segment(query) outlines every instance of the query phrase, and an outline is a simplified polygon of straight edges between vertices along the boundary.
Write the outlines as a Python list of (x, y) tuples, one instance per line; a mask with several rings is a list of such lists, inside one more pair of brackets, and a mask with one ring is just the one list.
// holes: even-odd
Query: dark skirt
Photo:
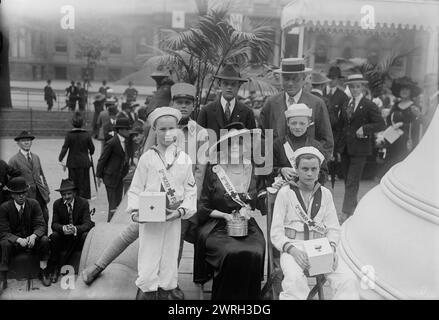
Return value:
[(74, 183), (78, 190), (78, 195), (86, 199), (90, 199), (91, 197), (90, 180), (90, 176), (89, 174), (90, 168), (69, 168), (69, 177)]
[(265, 242), (264, 235), (254, 219), (249, 219), (248, 232), (248, 236), (240, 238), (231, 237), (227, 235), (225, 220), (211, 219), (216, 220), (212, 229), (212, 224), (208, 223), (202, 226), (212, 230), (206, 234), (201, 232), (196, 247), (198, 259), (203, 259), (213, 272), (212, 300), (229, 300), (260, 299), (261, 284), (263, 277), (265, 249)]

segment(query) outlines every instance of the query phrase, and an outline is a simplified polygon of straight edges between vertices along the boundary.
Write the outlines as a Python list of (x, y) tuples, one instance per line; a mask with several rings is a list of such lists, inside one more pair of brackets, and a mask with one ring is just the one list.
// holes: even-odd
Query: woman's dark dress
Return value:
[[(240, 206), (229, 197), (213, 170), (210, 164), (206, 169), (205, 179), (196, 217), (198, 224), (197, 234), (195, 244), (194, 271), (194, 282), (205, 283), (213, 276), (212, 300), (222, 300), (259, 299), (264, 268), (265, 240), (261, 230), (253, 218), (249, 220), (247, 237), (238, 238), (227, 236), (225, 219), (212, 218), (208, 215), (214, 210), (230, 213), (234, 210), (239, 210)], [(248, 193), (252, 200), (246, 200), (244, 195), (240, 194), (241, 199), (248, 202), (253, 209), (256, 202), (256, 178), (252, 175)]]
[[(407, 147), (407, 143), (409, 139), (410, 127), (416, 118), (411, 110), (411, 106), (403, 110), (399, 106), (399, 102), (397, 102), (392, 108), (386, 120), (388, 126), (390, 126), (394, 123), (403, 122), (403, 126), (399, 128), (404, 132), (394, 143), (387, 146), (387, 164), (386, 166), (387, 170), (397, 163), (405, 159), (405, 157), (410, 153)], [(393, 123), (391, 122), (393, 117)]]

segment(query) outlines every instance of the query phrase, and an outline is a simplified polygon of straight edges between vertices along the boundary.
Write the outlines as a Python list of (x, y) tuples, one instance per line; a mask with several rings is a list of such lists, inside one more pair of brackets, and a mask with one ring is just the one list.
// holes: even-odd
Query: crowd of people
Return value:
[[(192, 84), (174, 82), (165, 76), (158, 82), (157, 91), (145, 107), (136, 103), (137, 91), (130, 85), (119, 108), (119, 101), (104, 81), (94, 100), (95, 112), (91, 133), (84, 129), (84, 119), (81, 110), (73, 114), (72, 129), (66, 135), (59, 157), (60, 164), (68, 170), (68, 179), (63, 179), (58, 190), (62, 196), (53, 204), (51, 233), (48, 238), (49, 190), (38, 155), (30, 151), (34, 135), (23, 131), (16, 139), (20, 151), (6, 163), (0, 160), (1, 184), (6, 186), (2, 194), (0, 210), (1, 277), (0, 290), (6, 287), (8, 267), (12, 256), (19, 250), (33, 250), (40, 256), (41, 278), (44, 286), (57, 281), (60, 267), (66, 260), (60, 258), (60, 252), (81, 250), (88, 231), (94, 226), (89, 214), (91, 156), (95, 151), (93, 139), (101, 140), (102, 146), (95, 173), (97, 185), (105, 184), (107, 194), (109, 223), (125, 196), (127, 207), (122, 209), (132, 220), (119, 235), (115, 235), (96, 262), (82, 272), (82, 280), (89, 286), (134, 240), (139, 239), (137, 291), (137, 300), (182, 300), (185, 296), (178, 284), (178, 271), (184, 240), (194, 245), (193, 281), (202, 284), (213, 278), (212, 300), (260, 299), (266, 244), (278, 251), (276, 263), (284, 275), (279, 299), (306, 299), (310, 291), (306, 276), (310, 266), (304, 247), (304, 241), (323, 237), (328, 239), (333, 253), (332, 269), (326, 275), (336, 299), (359, 299), (358, 280), (337, 254), (341, 223), (353, 215), (357, 204), (359, 186), (368, 158), (385, 149), (386, 157), (381, 175), (393, 165), (406, 157), (425, 131), (437, 105), (437, 86), (428, 89), (428, 106), (422, 107), (417, 99), (422, 91), (415, 82), (405, 77), (386, 85), (380, 94), (371, 96), (367, 81), (362, 74), (343, 75), (337, 66), (330, 67), (327, 75), (312, 71), (301, 58), (285, 58), (274, 72), (280, 75), (282, 91), (275, 95), (262, 98), (253, 94), (243, 101), (238, 95), (241, 85), (248, 80), (241, 77), (239, 66), (227, 63), (215, 77), (219, 91), (215, 100), (202, 107), (196, 119), (192, 119), (196, 98), (196, 89)], [(162, 193), (166, 203), (166, 221), (152, 223), (143, 221), (139, 212), (144, 205), (141, 193)], [(267, 214), (266, 191), (269, 187), (276, 193), (271, 226), (271, 237), (267, 239), (253, 216), (257, 212)], [(255, 163), (253, 149), (259, 132), (261, 146), (269, 140), (262, 152), (273, 161), (268, 174), (255, 174), (261, 163)], [(337, 213), (330, 188), (325, 186), (330, 179), (333, 184), (335, 177), (344, 179), (344, 196), (341, 212)], [(230, 234), (232, 224), (246, 229), (246, 235), (238, 237)]]

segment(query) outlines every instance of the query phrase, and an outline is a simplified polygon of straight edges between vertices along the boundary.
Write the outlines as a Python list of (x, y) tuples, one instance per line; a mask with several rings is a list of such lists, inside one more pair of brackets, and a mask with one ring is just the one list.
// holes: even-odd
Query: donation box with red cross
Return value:
[(139, 222), (166, 222), (166, 192), (157, 192), (143, 191), (139, 196)]
[(331, 246), (327, 238), (317, 238), (319, 239), (308, 240), (304, 241), (303, 245), (306, 253), (307, 253), (310, 267), (308, 271), (310, 276), (322, 274), (331, 273), (333, 264), (333, 251)]

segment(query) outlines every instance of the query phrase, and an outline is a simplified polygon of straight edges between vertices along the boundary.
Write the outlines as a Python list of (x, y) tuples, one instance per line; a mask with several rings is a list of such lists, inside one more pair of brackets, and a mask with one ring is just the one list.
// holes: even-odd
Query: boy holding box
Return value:
[(294, 153), (296, 171), (299, 179), (297, 183), (291, 182), (280, 189), (277, 195), (273, 211), (273, 218), (271, 228), (271, 240), (273, 244), (281, 253), (280, 264), (285, 277), (282, 283), (282, 291), (279, 296), (280, 300), (306, 299), (310, 290), (304, 271), (310, 269), (309, 260), (304, 248), (304, 240), (327, 237), (333, 251), (333, 257), (332, 272), (325, 274), (334, 292), (334, 299), (359, 299), (357, 279), (353, 273), (337, 255), (337, 245), (339, 240), (340, 228), (331, 192), (317, 182), (321, 164), (324, 160), (323, 154), (314, 147), (304, 147), (297, 149)]
[(139, 225), (138, 278), (135, 282), (139, 289), (137, 299), (155, 299), (159, 296), (163, 296), (170, 293), (177, 288), (178, 270), (178, 265), (177, 261), (180, 241), (181, 224), (180, 219), (188, 219), (196, 212), (197, 189), (192, 171), (192, 162), (189, 156), (175, 145), (177, 124), (181, 117), (181, 113), (176, 109), (168, 107), (163, 107), (155, 109), (148, 118), (157, 135), (157, 145), (150, 149), (141, 156), (128, 193), (128, 212), (132, 212), (133, 221), (139, 221), (139, 212), (140, 206), (153, 206), (153, 203), (140, 203), (139, 198), (140, 194), (145, 192), (163, 192), (163, 197), (166, 197), (166, 221), (160, 222), (148, 222)]

